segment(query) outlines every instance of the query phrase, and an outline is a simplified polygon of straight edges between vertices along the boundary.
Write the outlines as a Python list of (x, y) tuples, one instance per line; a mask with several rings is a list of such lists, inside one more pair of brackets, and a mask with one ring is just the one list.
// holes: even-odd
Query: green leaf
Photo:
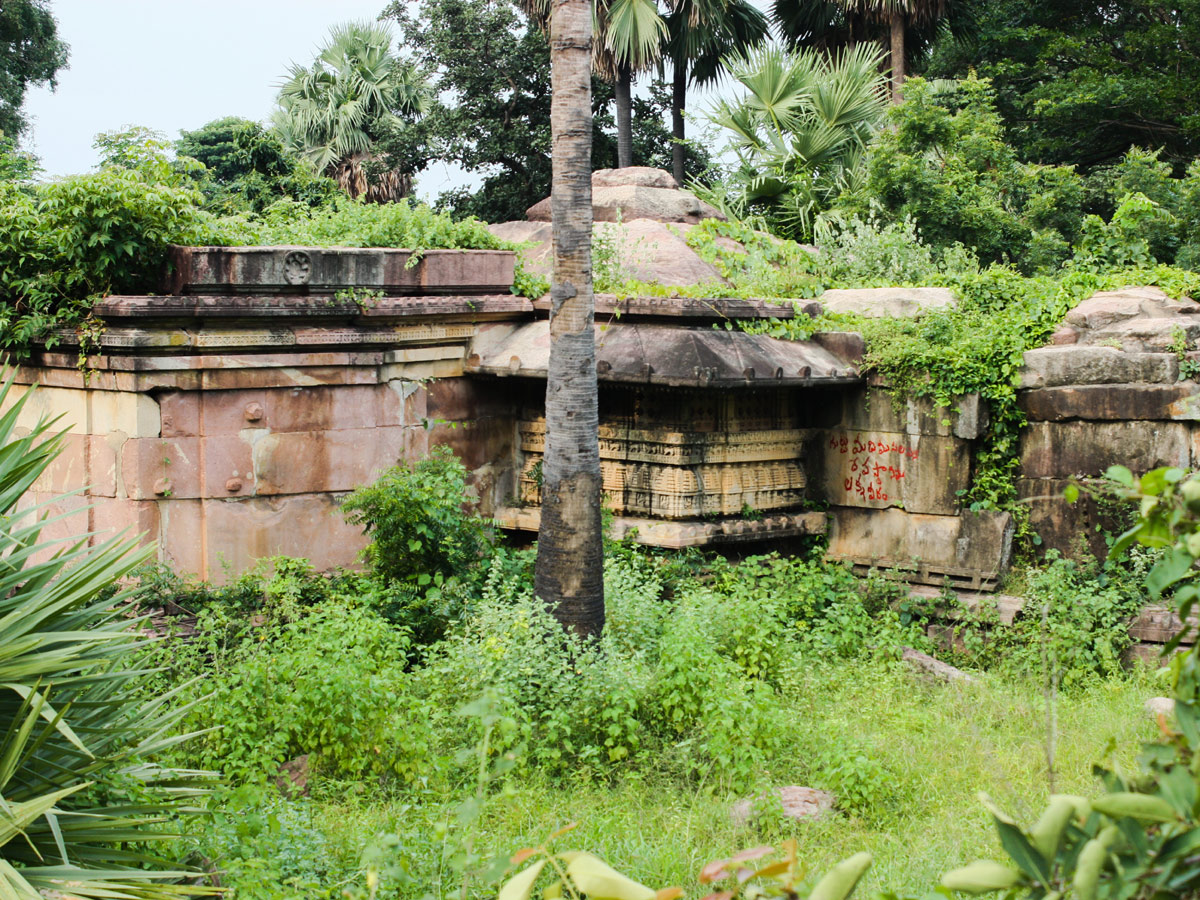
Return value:
[(1040, 884), (1046, 884), (1049, 880), (1050, 875), (1048, 862), (1033, 846), (1018, 826), (996, 819), (996, 825), (1003, 848), (1017, 866), (1030, 877)]
[(1134, 478), (1132, 473), (1127, 467), (1119, 465), (1112, 465), (1106, 471), (1104, 477), (1110, 480), (1129, 488), (1134, 487)]
[[(655, 891), (630, 879), (617, 871), (590, 853), (580, 852), (572, 854), (566, 869), (567, 874), (578, 891), (586, 895), (593, 900), (655, 900)], [(566, 858), (567, 854), (563, 854), (561, 858)]]
[(543, 859), (531, 865), (508, 880), (501, 888), (498, 895), (498, 900), (527, 900), (530, 896), (535, 882), (548, 861)]
[(1173, 546), (1159, 560), (1151, 570), (1146, 579), (1146, 588), (1152, 598), (1159, 598), (1166, 589), (1193, 574), (1193, 559), (1190, 554)]

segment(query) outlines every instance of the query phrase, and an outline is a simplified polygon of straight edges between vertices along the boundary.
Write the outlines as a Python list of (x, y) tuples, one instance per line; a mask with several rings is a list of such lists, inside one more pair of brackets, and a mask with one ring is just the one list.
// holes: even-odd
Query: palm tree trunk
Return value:
[(602, 488), (598, 447), (598, 413), (591, 258), (592, 216), (591, 175), (591, 0), (554, 0), (551, 24), (552, 91), (552, 189), (551, 196), (553, 251), (550, 324), (551, 343), (546, 394), (546, 444), (543, 467), (541, 520), (535, 574), (535, 594), (552, 609), (563, 626), (581, 636), (599, 635), (604, 625), (603, 558), (600, 505)]
[(686, 101), (687, 71), (685, 61), (676, 59), (673, 65), (672, 126), (672, 134), (674, 141), (672, 148), (672, 165), (673, 177), (679, 186), (683, 186), (685, 175), (685, 162), (686, 148), (682, 142), (685, 138), (685, 121), (683, 115)]
[(894, 10), (890, 20), (891, 87), (892, 103), (897, 104), (902, 102), (902, 85), (905, 78), (905, 43), (906, 15), (902, 10)]
[(615, 88), (618, 168), (622, 168), (632, 166), (632, 125), (631, 121), (632, 101), (632, 73), (627, 65), (619, 65)]

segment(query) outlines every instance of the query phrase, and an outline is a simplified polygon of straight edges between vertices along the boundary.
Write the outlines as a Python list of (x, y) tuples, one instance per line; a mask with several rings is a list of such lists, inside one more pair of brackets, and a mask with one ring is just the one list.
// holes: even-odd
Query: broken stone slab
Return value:
[(836, 796), (827, 791), (803, 786), (783, 786), (766, 793), (737, 801), (730, 809), (730, 818), (735, 825), (746, 825), (751, 821), (757, 808), (774, 795), (778, 797), (782, 807), (783, 815), (796, 821), (811, 821), (821, 819), (832, 812), (836, 803)]
[(513, 283), (515, 254), (508, 250), (426, 250), (412, 265), (413, 251), (406, 249), (291, 246), (197, 247), (172, 246), (163, 288), (171, 294), (332, 294), (353, 288), (381, 291), (387, 294), (471, 294), (506, 293)]
[(1127, 287), (1120, 290), (1098, 292), (1072, 309), (1065, 318), (1065, 323), (1074, 327), (1096, 331), (1121, 321), (1152, 313), (1157, 305), (1170, 300), (1159, 287), (1142, 287)]
[(1024, 353), (1020, 385), (1022, 389), (1076, 385), (1117, 384), (1173, 384), (1178, 380), (1179, 366), (1177, 355), (1170, 353), (1149, 353), (1127, 352), (1113, 347), (1099, 346), (1047, 346)]
[(998, 578), (1008, 566), (1011, 556), (1013, 525), (1010, 514), (993, 511), (964, 512), (959, 515), (926, 515), (893, 508), (881, 510), (831, 506), (827, 556), (832, 559), (846, 561), (856, 566), (896, 569), (910, 581), (942, 586), (948, 578), (954, 586), (994, 591)]
[(967, 673), (962, 671), (927, 654), (905, 646), (902, 650), (902, 660), (919, 671), (945, 681), (972, 684), (977, 683), (977, 679)]
[(680, 187), (675, 181), (673, 175), (665, 170), (643, 166), (630, 166), (622, 168), (599, 169), (592, 173), (592, 182), (593, 188), (631, 185), (651, 188), (676, 189)]
[(901, 287), (884, 287), (869, 289), (839, 289), (827, 290), (817, 298), (828, 312), (859, 315), (869, 318), (911, 318), (931, 309), (947, 308), (956, 305), (957, 301), (952, 291), (946, 288), (936, 287), (905, 288)]
[(1147, 352), (1171, 352), (1181, 339), (1189, 347), (1193, 347), (1200, 336), (1200, 320), (1194, 316), (1161, 316), (1157, 317), (1140, 317), (1124, 320), (1088, 334), (1088, 341), (1093, 344), (1111, 342), (1127, 350)]
[(1175, 384), (1085, 384), (1072, 386), (1040, 388), (1019, 393), (1019, 406), (1032, 421), (1059, 422), (1070, 420), (1100, 421), (1109, 420), (1157, 420), (1200, 421), (1200, 395), (1194, 382), (1183, 382)]
[(1178, 422), (1128, 420), (1124, 421), (1102, 421), (1032, 422), (1022, 433), (1020, 442), (1021, 476), (1027, 479), (1063, 478), (1100, 475), (1111, 465), (1121, 464), (1138, 473), (1162, 466), (1189, 466), (1192, 453), (1192, 438), (1188, 425)]
[(1154, 718), (1163, 717), (1169, 717), (1174, 714), (1175, 706), (1175, 700), (1167, 697), (1154, 697), (1146, 700), (1144, 704), (1144, 708), (1147, 714)]

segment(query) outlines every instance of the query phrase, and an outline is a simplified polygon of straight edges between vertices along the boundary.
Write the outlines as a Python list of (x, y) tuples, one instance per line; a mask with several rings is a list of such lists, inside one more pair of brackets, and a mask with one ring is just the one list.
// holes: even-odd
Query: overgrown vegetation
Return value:
[(182, 682), (157, 695), (147, 694), (146, 641), (124, 616), (123, 596), (113, 596), (113, 585), (148, 556), (124, 536), (89, 547), (86, 538), (51, 538), (44, 505), (28, 504), (26, 494), (63, 448), (47, 421), (18, 430), (29, 394), (18, 397), (9, 375), (0, 393), (0, 525), (0, 647), (0, 895), (20, 900), (58, 894), (66, 886), (74, 897), (168, 898), (210, 893), (177, 883), (184, 877), (177, 825), (193, 817), (208, 780), (202, 772), (162, 766), (162, 759), (188, 734), (179, 725), (189, 710), (179, 699)]
[[(143, 574), (138, 603), (165, 611), (177, 634), (155, 651), (162, 686), (189, 682), (182, 697), (207, 698), (191, 708), (183, 727), (206, 733), (181, 749), (178, 763), (218, 767), (232, 788), (216, 800), (217, 824), (194, 833), (200, 852), (218, 861), (237, 897), (329, 896), (373, 871), (377, 890), (400, 896), (488, 895), (510, 851), (582, 815), (584, 822), (575, 841), (648, 884), (693, 879), (696, 855), (718, 856), (756, 838), (728, 818), (727, 803), (779, 784), (808, 784), (837, 794), (839, 814), (796, 833), (767, 801), (751, 827), (766, 838), (795, 833), (819, 872), (851, 841), (866, 840), (883, 860), (871, 883), (928, 884), (943, 868), (937, 846), (963, 847), (957, 810), (982, 786), (1018, 803), (1043, 792), (1044, 684), (1051, 678), (1062, 693), (1054, 712), (1079, 741), (1060, 755), (1057, 778), (1084, 788), (1090, 759), (1101, 753), (1114, 719), (1094, 716), (1110, 704), (1125, 738), (1140, 734), (1135, 709), (1146, 685), (1118, 671), (1127, 615), (1141, 597), (1137, 576), (1061, 563), (1027, 578), (1027, 610), (1009, 627), (984, 615), (960, 620), (957, 662), (984, 671), (985, 684), (965, 689), (921, 684), (897, 662), (902, 646), (935, 650), (925, 626), (957, 614), (951, 601), (914, 602), (902, 583), (877, 575), (861, 578), (815, 553), (731, 561), (610, 544), (606, 566), (607, 625), (601, 640), (588, 643), (567, 635), (532, 593), (532, 551), (496, 547), (484, 553), (479, 521), (462, 509), (462, 464), (442, 455), (412, 470), (397, 469), (355, 496), (345, 512), (372, 530), (368, 572), (320, 577), (302, 560), (276, 559), (223, 588), (189, 584), (160, 569)], [(641, 823), (636, 851), (619, 831), (660, 816), (698, 818), (706, 825), (652, 838)], [(273, 783), (283, 763), (303, 778), (279, 800)], [(903, 841), (938, 822), (926, 857)], [(973, 820), (967, 845), (980, 854), (987, 846), (982, 814)], [(444, 578), (421, 579), (421, 572), (453, 572), (453, 604)], [(603, 795), (615, 798), (608, 813), (595, 808)], [(919, 749), (926, 739), (940, 746), (937, 755)]]

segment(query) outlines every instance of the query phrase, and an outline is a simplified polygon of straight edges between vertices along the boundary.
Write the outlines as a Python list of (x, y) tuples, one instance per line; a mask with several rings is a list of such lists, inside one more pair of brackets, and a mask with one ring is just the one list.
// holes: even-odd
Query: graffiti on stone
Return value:
[(909, 447), (894, 436), (872, 436), (865, 433), (842, 432), (833, 434), (829, 440), (829, 449), (847, 458), (842, 467), (842, 493), (859, 500), (887, 502), (899, 499), (901, 482), (907, 475), (906, 461), (916, 462), (919, 458), (919, 449)]

